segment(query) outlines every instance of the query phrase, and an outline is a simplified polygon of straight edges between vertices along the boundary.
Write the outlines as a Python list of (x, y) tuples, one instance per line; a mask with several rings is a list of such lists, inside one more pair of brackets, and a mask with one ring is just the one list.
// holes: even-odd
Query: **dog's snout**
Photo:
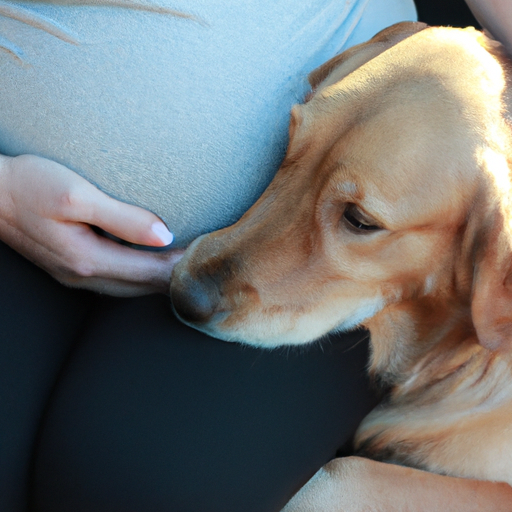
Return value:
[(188, 277), (171, 287), (171, 300), (175, 311), (181, 319), (188, 323), (197, 324), (207, 323), (216, 312), (219, 301), (219, 291), (215, 282), (210, 279), (195, 279)]

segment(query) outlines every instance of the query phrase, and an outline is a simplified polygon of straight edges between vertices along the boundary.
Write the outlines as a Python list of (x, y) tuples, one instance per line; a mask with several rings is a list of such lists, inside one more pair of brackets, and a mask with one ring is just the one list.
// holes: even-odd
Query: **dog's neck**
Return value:
[[(485, 456), (476, 452), (469, 457), (474, 441), (472, 436), (473, 426), (482, 421), (498, 422), (499, 428), (504, 428), (512, 418), (512, 357), (491, 351), (479, 345), (472, 323), (468, 305), (463, 307), (447, 304), (444, 310), (435, 307), (437, 301), (424, 299), (411, 304), (403, 303), (382, 312), (381, 318), (376, 317), (371, 324), (373, 356), (371, 369), (375, 375), (392, 386), (388, 396), (362, 423), (356, 439), (358, 453), (372, 458), (450, 474), (473, 476), (472, 468), (485, 466), (479, 458)], [(451, 467), (449, 458), (445, 459), (447, 445), (460, 452), (468, 463), (462, 468)], [(389, 336), (395, 336), (398, 344), (389, 343)]]
[[(504, 369), (504, 378), (508, 385), (512, 368), (512, 356), (488, 350), (479, 344), (471, 319), (470, 303), (454, 300), (446, 302), (446, 298), (438, 300), (434, 297), (425, 297), (390, 306), (367, 323), (371, 334), (372, 356), (370, 366), (370, 372), (377, 380), (390, 389), (389, 402), (399, 406), (414, 401), (416, 406), (438, 400), (445, 394), (443, 390), (449, 386), (451, 396), (466, 393), (468, 386), (475, 389), (465, 399), (467, 403), (481, 404), (482, 396), (490, 397), (498, 388), (492, 383), (492, 393), (486, 383), (489, 368), (494, 365), (501, 365)], [(476, 387), (487, 390), (481, 396), (477, 391)]]
[(433, 360), (444, 356), (448, 359), (452, 352), (457, 352), (462, 344), (476, 345), (476, 335), (471, 321), (470, 304), (455, 300), (438, 299), (426, 296), (388, 306), (365, 324), (371, 332), (372, 352), (370, 373), (387, 385), (397, 386), (409, 381)]

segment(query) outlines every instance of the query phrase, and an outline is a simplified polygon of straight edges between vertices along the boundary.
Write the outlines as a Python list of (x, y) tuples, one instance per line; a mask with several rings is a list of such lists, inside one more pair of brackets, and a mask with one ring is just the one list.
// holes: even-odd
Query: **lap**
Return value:
[[(209, 512), (279, 510), (286, 500), (349, 438), (356, 425), (374, 403), (365, 374), (367, 344), (355, 342), (365, 336), (361, 333), (338, 337), (308, 347), (264, 350), (216, 341), (179, 323), (172, 315), (167, 297), (152, 296), (138, 299), (102, 299), (100, 305), (91, 294), (65, 288), (9, 248), (0, 243), (1, 306), (0, 347), (0, 511), (24, 511), (35, 437), (39, 438), (34, 476), (34, 509), (41, 511), (174, 510)], [(43, 426), (39, 428), (45, 410)]]
[(87, 314), (92, 296), (88, 293), (64, 288), (43, 271), (39, 269), (0, 242), (0, 442), (0, 511), (13, 512), (25, 510), (29, 470), (34, 439), (48, 398), (56, 381), (57, 375), (73, 344), (74, 333), (79, 329)]
[(182, 325), (172, 316), (167, 297), (151, 296), (131, 300), (105, 299), (67, 364), (53, 397), (42, 429), (37, 456), (35, 479), (35, 511), (101, 512), (109, 510), (199, 512), (232, 511), (278, 511), (297, 489), (342, 446), (374, 402), (364, 371), (367, 357), (367, 344), (355, 343), (365, 335), (358, 332), (307, 347), (268, 351), (218, 341)]

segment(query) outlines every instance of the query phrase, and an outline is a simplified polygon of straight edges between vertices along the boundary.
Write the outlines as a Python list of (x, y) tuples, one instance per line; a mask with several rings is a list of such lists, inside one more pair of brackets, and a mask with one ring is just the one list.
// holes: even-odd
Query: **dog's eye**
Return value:
[(351, 229), (359, 233), (364, 232), (380, 230), (383, 228), (380, 226), (375, 224), (375, 220), (370, 218), (364, 213), (354, 204), (348, 204), (345, 209), (343, 217), (348, 224)]

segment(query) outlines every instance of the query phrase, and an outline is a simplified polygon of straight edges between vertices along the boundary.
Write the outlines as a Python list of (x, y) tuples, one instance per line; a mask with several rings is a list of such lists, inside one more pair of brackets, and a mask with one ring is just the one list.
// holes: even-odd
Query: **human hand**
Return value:
[(148, 252), (125, 247), (94, 232), (91, 226), (96, 226), (126, 241), (147, 246), (163, 247), (171, 243), (172, 235), (157, 216), (141, 208), (112, 199), (73, 171), (55, 162), (32, 155), (10, 157), (0, 156), (0, 239), (64, 284), (119, 296), (133, 296), (157, 292), (168, 293), (171, 271), (181, 256), (184, 250), (171, 250), (163, 252)]

